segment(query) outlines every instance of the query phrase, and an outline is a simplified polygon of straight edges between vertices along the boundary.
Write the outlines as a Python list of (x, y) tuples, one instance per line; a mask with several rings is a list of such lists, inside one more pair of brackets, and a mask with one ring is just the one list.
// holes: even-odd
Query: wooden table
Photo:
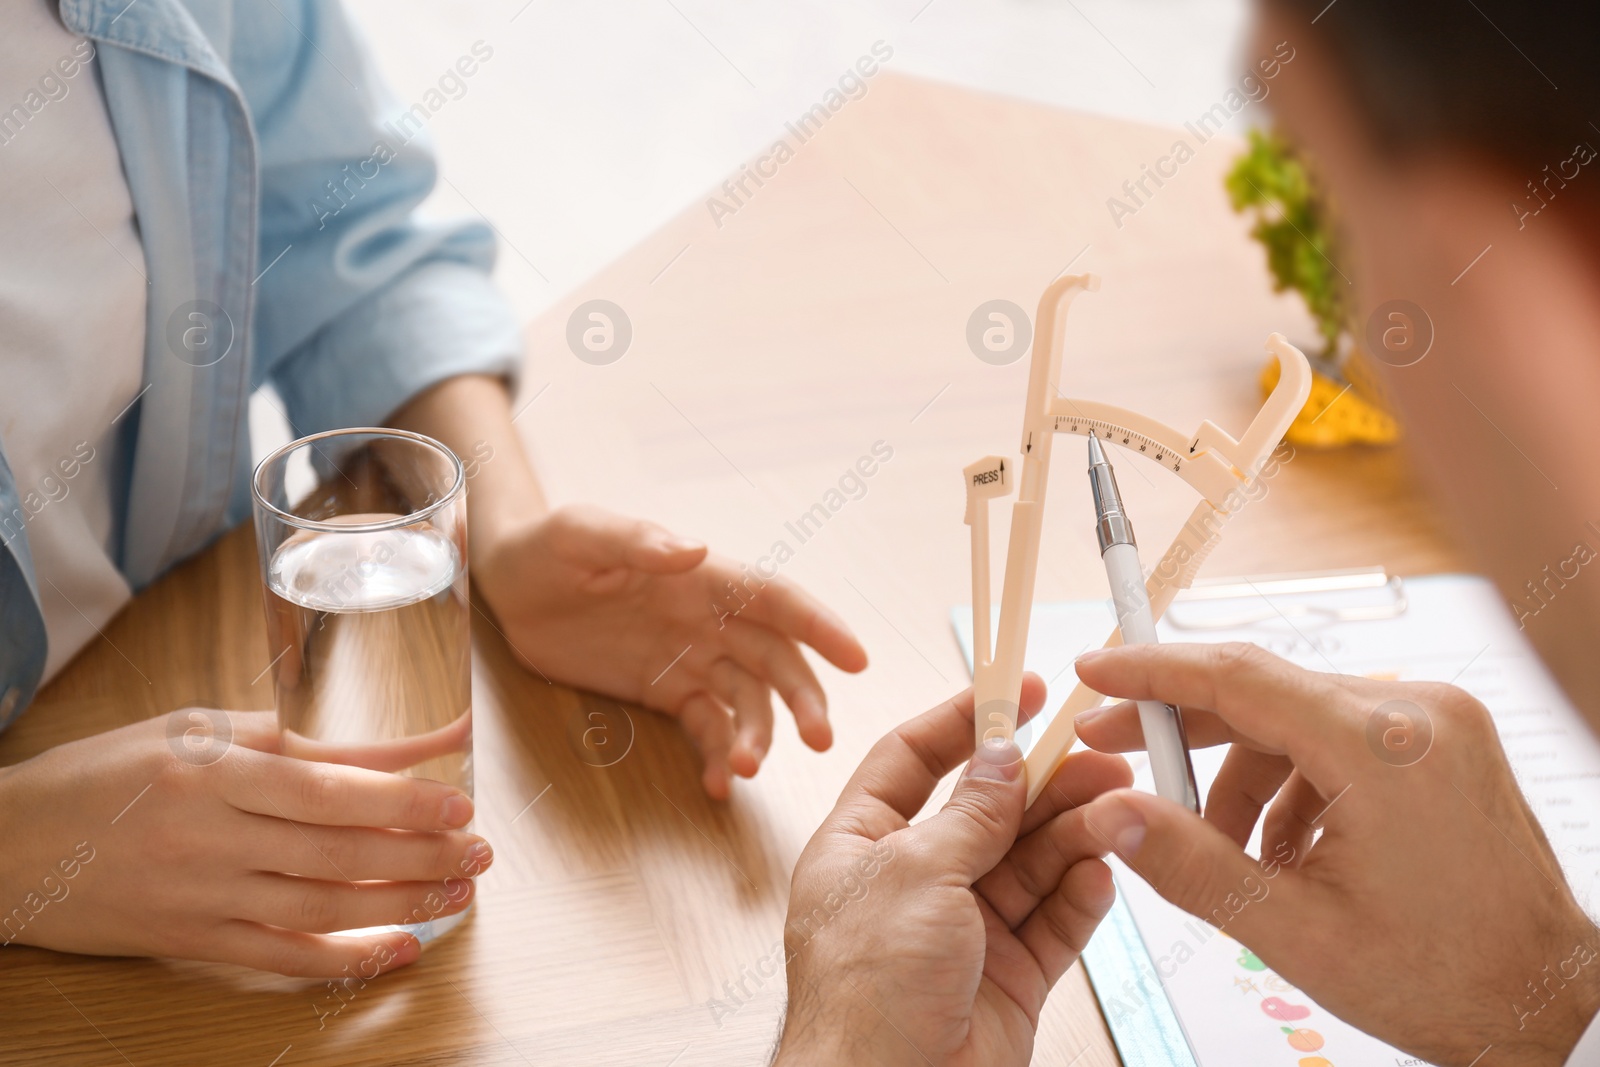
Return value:
[[(1101, 272), (1105, 288), (1076, 302), (1070, 318), (1065, 391), (1134, 405), (1180, 427), (1210, 416), (1237, 434), (1254, 406), (1265, 335), (1314, 336), (1297, 302), (1270, 294), (1261, 254), (1227, 206), (1219, 180), (1238, 143), (1210, 142), (1119, 228), (1105, 202), (1171, 146), (1177, 134), (881, 74), (719, 223), (698, 203), (532, 325), (520, 425), (557, 500), (587, 499), (656, 519), (751, 561), (787, 540), (796, 554), (782, 569), (837, 607), (865, 640), (874, 664), (858, 678), (826, 672), (838, 742), (825, 756), (806, 752), (783, 720), (767, 767), (723, 805), (701, 795), (694, 752), (670, 722), (546, 684), (519, 671), (492, 626), (474, 620), (478, 824), (498, 851), (472, 919), (410, 969), (366, 987), (319, 1028), (327, 987), (218, 966), (86, 958), (15, 947), (0, 952), (0, 1062), (36, 1064), (633, 1064), (684, 1067), (766, 1062), (783, 1001), (782, 980), (750, 977), (781, 934), (789, 874), (799, 851), (865, 750), (887, 729), (968, 683), (948, 613), (969, 600), (968, 545), (959, 468), (983, 454), (1015, 452), (1028, 361), (994, 367), (975, 358), (964, 337), (975, 306), (1002, 297), (1033, 311), (1040, 290), (1066, 268)], [(193, 703), (257, 709), (271, 706), (252, 535), (241, 528), (140, 596), (0, 740), (0, 761), (15, 762), (60, 742)], [(1461, 566), (1393, 451), (1296, 456), (1236, 523), (1206, 569), (1212, 575), (1378, 564), (1409, 573)], [(1051, 499), (1040, 598), (1103, 596), (1083, 488), (1067, 476)], [(1081, 969), (1065, 977), (1045, 1011), (1035, 1063), (1100, 1067), (1117, 1061)], [(1123, 463), (1122, 487), (1149, 543), (1165, 543), (1193, 502), (1186, 487), (1146, 466)], [(595, 297), (624, 307), (634, 334), (621, 361), (597, 366), (576, 359), (565, 340), (569, 313)], [(802, 545), (787, 528), (881, 440), (893, 456)], [(580, 758), (584, 729), (609, 728), (616, 762)], [(714, 1010), (743, 979), (737, 1012)]]

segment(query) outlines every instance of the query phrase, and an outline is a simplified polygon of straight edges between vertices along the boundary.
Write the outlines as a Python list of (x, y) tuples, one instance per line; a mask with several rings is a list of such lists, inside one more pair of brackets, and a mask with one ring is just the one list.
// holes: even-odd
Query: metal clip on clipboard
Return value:
[[(1191, 587), (1178, 593), (1164, 620), (1173, 629), (1195, 632), (1241, 629), (1280, 618), (1292, 624), (1299, 619), (1333, 623), (1393, 619), (1405, 613), (1409, 605), (1404, 580), (1380, 567), (1196, 580)], [(1256, 601), (1258, 605), (1249, 610), (1234, 609), (1233, 613), (1209, 612), (1203, 605), (1215, 604), (1222, 608), (1235, 601)], [(1346, 602), (1284, 602), (1273, 598), (1320, 597), (1325, 601), (1331, 594)]]

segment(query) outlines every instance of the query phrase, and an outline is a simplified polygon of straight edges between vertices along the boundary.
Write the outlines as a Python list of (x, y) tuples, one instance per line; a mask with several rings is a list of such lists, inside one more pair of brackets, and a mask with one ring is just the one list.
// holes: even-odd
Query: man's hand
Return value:
[(7, 851), (0, 869), (0, 940), (78, 953), (173, 957), (234, 963), (295, 976), (372, 976), (416, 960), (421, 947), (412, 935), (396, 930), (355, 937), (331, 936), (335, 931), (428, 921), (463, 911), (473, 899), (472, 877), (488, 867), (493, 855), (484, 840), (463, 830), (474, 812), (470, 798), (452, 786), (358, 766), (303, 761), (281, 755), (275, 714), (188, 709), (63, 745), (0, 772), (0, 837)]
[(824, 691), (798, 647), (807, 643), (840, 669), (857, 672), (866, 666), (866, 652), (844, 624), (817, 601), (782, 578), (763, 579), (731, 561), (708, 555), (705, 545), (682, 539), (651, 523), (584, 506), (568, 506), (524, 526), (507, 528), (475, 558), (474, 584), (493, 609), (504, 634), (525, 665), (551, 679), (677, 716), (702, 752), (704, 789), (718, 800), (730, 795), (730, 773), (753, 777), (771, 745), (774, 722), (772, 691), (776, 690), (794, 714), (801, 738), (814, 750), (825, 750), (833, 741)]
[[(790, 996), (779, 1066), (853, 1064), (966, 1064), (1007, 1067), (1029, 1063), (1041, 1008), (1051, 987), (1074, 961), (1114, 899), (1110, 871), (1100, 858), (1107, 846), (1086, 827), (1079, 804), (1132, 781), (1125, 761), (1093, 752), (1071, 755), (1036, 805), (1024, 814), (1023, 764), (1016, 745), (988, 746), (973, 756), (973, 696), (970, 690), (892, 732), (872, 749), (803, 853), (794, 874), (785, 938)], [(973, 758), (943, 810), (913, 827), (908, 824), (944, 776), (969, 756)], [(1045, 694), (1039, 678), (1027, 675), (1022, 698), (1024, 715), (1037, 711)]]
[[(1389, 1043), (1438, 1064), (1561, 1065), (1600, 1005), (1600, 934), (1578, 906), (1542, 832), (1516, 784), (1486, 709), (1465, 692), (1444, 684), (1387, 682), (1302, 670), (1250, 645), (1143, 645), (1095, 652), (1078, 659), (1078, 673), (1087, 686), (1109, 695), (1181, 705), (1192, 746), (1234, 743), (1207, 797), (1205, 819), (1149, 794), (1112, 792), (1084, 808), (1083, 815), (1163, 897), (1203, 919), (1262, 868), (1242, 851), (1266, 805), (1261, 857), (1288, 858), (1267, 896), (1241, 910), (1226, 931), (1327, 1009)], [(1101, 751), (1127, 751), (1143, 747), (1136, 706), (1125, 703), (1078, 716), (1081, 739)]]

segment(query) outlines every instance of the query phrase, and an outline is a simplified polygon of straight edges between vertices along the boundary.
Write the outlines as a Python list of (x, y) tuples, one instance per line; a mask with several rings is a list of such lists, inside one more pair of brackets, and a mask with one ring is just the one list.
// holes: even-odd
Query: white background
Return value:
[[(488, 217), (502, 234), (500, 279), (524, 317), (531, 317), (691, 203), (698, 202), (781, 132), (783, 123), (809, 108), (878, 39), (895, 49), (885, 69), (1077, 109), (1175, 126), (1207, 109), (1243, 73), (1239, 53), (1249, 7), (1243, 0), (602, 0), (440, 0), (429, 3), (347, 0), (352, 15), (366, 31), (391, 88), (406, 103), (418, 100), (476, 40), (494, 49), (493, 57), (428, 125), (442, 157), (444, 178), (428, 210)], [(1248, 108), (1234, 122), (1260, 120), (1259, 109)]]

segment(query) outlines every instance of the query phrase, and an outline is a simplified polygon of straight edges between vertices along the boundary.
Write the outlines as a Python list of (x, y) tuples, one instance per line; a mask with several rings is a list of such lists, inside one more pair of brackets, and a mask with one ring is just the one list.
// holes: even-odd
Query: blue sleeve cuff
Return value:
[(521, 341), (514, 314), (482, 269), (452, 260), (425, 260), (344, 312), (273, 367), (271, 378), (285, 404), (294, 434), (302, 436), (331, 429), (381, 424), (413, 397), (441, 381), (464, 373), (498, 376), (514, 383), (521, 366)]
[(0, 452), (0, 634), (5, 636), (0, 642), (0, 730), (8, 727), (31, 702), (41, 680), (48, 650), (48, 641), (25, 528), (27, 517), (20, 503), (11, 469)]

